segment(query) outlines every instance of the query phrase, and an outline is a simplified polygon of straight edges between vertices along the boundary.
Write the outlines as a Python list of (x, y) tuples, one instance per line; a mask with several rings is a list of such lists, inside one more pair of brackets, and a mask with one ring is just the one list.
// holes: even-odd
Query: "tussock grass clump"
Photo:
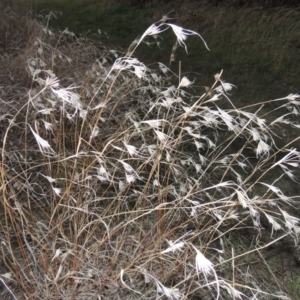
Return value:
[[(26, 47), (12, 54), (6, 46), (1, 47), (1, 59), (4, 63), (18, 58), (24, 67), (17, 71), (29, 80), (15, 85), (4, 82), (1, 88), (1, 100), (5, 109), (1, 115), (2, 142), (1, 147), (1, 281), (5, 288), (5, 296), (20, 299), (197, 299), (211, 297), (215, 299), (269, 299), (273, 297), (288, 299), (283, 287), (277, 281), (271, 286), (252, 275), (253, 266), (241, 267), (240, 260), (264, 249), (284, 238), (298, 243), (298, 219), (288, 212), (296, 198), (285, 194), (279, 183), (284, 179), (296, 181), (294, 172), (299, 166), (299, 153), (289, 141), (282, 148), (276, 145), (281, 136), (281, 123), (297, 130), (299, 126), (295, 119), (299, 113), (299, 95), (293, 94), (283, 98), (242, 108), (235, 106), (229, 94), (235, 87), (222, 79), (222, 72), (215, 75), (210, 88), (202, 95), (191, 95), (188, 90), (196, 79), (178, 76), (177, 86), (168, 86), (164, 80), (171, 71), (160, 62), (156, 71), (149, 69), (134, 56), (135, 50), (144, 40), (165, 30), (173, 30), (179, 45), (184, 47), (187, 36), (202, 37), (196, 32), (184, 29), (164, 18), (148, 28), (140, 38), (133, 42), (125, 56), (104, 46), (97, 46), (66, 31), (54, 33), (47, 26), (36, 22), (28, 31)], [(261, 112), (262, 105), (279, 102), (282, 116), (272, 120), (271, 110), (267, 120)], [(247, 251), (238, 252), (231, 240), (240, 232), (252, 241)], [(271, 240), (260, 239), (266, 231)], [(218, 104), (225, 101), (227, 109)]]

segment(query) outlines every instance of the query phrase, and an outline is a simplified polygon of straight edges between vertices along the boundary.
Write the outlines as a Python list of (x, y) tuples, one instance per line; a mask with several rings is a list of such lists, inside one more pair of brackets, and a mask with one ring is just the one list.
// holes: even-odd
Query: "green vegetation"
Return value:
[(295, 278), (293, 282), (292, 282), (290, 287), (292, 291), (293, 291), (295, 295), (299, 295), (300, 293), (300, 280), (299, 278)]
[[(297, 212), (300, 152), (293, 147), (299, 140), (299, 94), (287, 92), (279, 98), (251, 102), (235, 101), (236, 87), (223, 78), (223, 71), (215, 63), (202, 62), (210, 75), (205, 77), (186, 71), (184, 47), (186, 43), (195, 61), (196, 47), (200, 47), (199, 64), (206, 53), (214, 56), (213, 44), (219, 39), (211, 37), (208, 51), (199, 34), (179, 26), (165, 18), (152, 25), (124, 51), (95, 39), (75, 35), (68, 30), (53, 30), (49, 25), (49, 16), (30, 18), (17, 8), (0, 5), (1, 112), (0, 211), (1, 262), (0, 278), (3, 288), (1, 297), (17, 299), (231, 299), (296, 299), (298, 290), (295, 278), (299, 272), (292, 260), (288, 261), (289, 271), (294, 271), (293, 276), (287, 276), (279, 258), (290, 259), (297, 245), (300, 230)], [(146, 66), (140, 57), (147, 57), (145, 41), (154, 49), (160, 39), (152, 36), (161, 34), (170, 45), (178, 43), (168, 55), (177, 53), (177, 61), (172, 63), (172, 71), (163, 63)], [(103, 2), (103, 11), (120, 9), (120, 5)], [(252, 74), (249, 67), (242, 76), (258, 75), (262, 70)], [(60, 1), (61, 9), (68, 9), (68, 1)], [(207, 25), (205, 38), (213, 28)], [(74, 1), (74, 10), (81, 2)], [(221, 7), (215, 7), (216, 17)]]

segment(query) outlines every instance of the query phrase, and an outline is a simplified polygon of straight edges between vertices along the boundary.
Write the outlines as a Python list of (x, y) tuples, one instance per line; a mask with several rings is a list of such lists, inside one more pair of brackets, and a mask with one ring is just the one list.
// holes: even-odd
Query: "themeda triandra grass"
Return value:
[[(252, 268), (236, 266), (236, 262), (251, 254), (256, 253), (286, 237), (293, 239), (297, 245), (298, 219), (290, 214), (289, 210), (296, 198), (284, 194), (280, 184), (282, 179), (297, 180), (295, 172), (299, 166), (299, 151), (291, 146), (295, 141), (279, 146), (281, 124), (289, 125), (296, 130), (299, 126), (295, 119), (299, 113), (299, 94), (271, 101), (281, 103), (282, 117), (276, 119), (259, 104), (244, 108), (236, 107), (230, 95), (236, 87), (222, 79), (222, 72), (216, 74), (210, 88), (203, 95), (191, 95), (188, 90), (198, 78), (179, 77), (177, 86), (168, 86), (163, 82), (162, 75), (171, 71), (160, 62), (158, 71), (151, 70), (134, 56), (134, 50), (145, 39), (166, 30), (174, 30), (179, 46), (186, 47), (187, 36), (200, 34), (169, 23), (165, 18), (148, 28), (141, 38), (137, 39), (124, 57), (102, 45), (100, 50), (82, 38), (78, 38), (68, 31), (54, 33), (46, 26), (36, 23), (27, 38), (31, 43), (20, 55), (31, 80), (29, 84), (15, 90), (23, 95), (23, 103), (16, 102), (21, 94), (7, 96), (8, 84), (1, 86), (1, 99), (6, 109), (1, 118), (3, 137), (1, 168), (1, 255), (2, 259), (1, 278), (5, 284), (3, 293), (14, 294), (17, 299), (157, 299), (187, 299), (210, 296), (216, 299), (253, 299), (288, 298), (278, 284), (271, 287), (251, 275)], [(239, 233), (252, 235), (254, 242), (251, 248), (239, 254), (230, 237)], [(273, 240), (266, 242), (259, 238), (264, 235), (272, 235)], [(263, 219), (269, 228), (262, 227)], [(227, 108), (222, 108), (225, 100)]]

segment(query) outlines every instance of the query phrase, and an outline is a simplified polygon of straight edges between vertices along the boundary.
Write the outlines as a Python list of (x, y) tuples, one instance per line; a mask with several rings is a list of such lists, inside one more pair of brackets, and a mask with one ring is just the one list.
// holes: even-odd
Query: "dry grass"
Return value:
[[(118, 52), (75, 36), (68, 31), (53, 33), (47, 26), (47, 17), (42, 24), (25, 17), (20, 20), (12, 11), (2, 16), (1, 21), (8, 29), (0, 35), (11, 33), (14, 37), (1, 46), (1, 132), (1, 254), (0, 277), (4, 287), (2, 297), (20, 299), (207, 299), (290, 299), (278, 281), (268, 287), (251, 275), (251, 267), (236, 267), (236, 262), (252, 254), (259, 256), (262, 250), (282, 239), (298, 241), (298, 219), (288, 214), (288, 210), (297, 198), (285, 195), (278, 187), (283, 179), (295, 180), (293, 170), (299, 167), (300, 153), (287, 142), (281, 149), (276, 146), (281, 136), (281, 124), (298, 130), (299, 95), (292, 95), (263, 103), (270, 108), (268, 122), (261, 112), (262, 103), (242, 108), (235, 106), (228, 96), (235, 86), (222, 80), (222, 72), (215, 75), (210, 88), (203, 95), (193, 96), (188, 93), (192, 78), (178, 76), (178, 86), (167, 86), (164, 80), (169, 74), (168, 68), (159, 63), (157, 71), (149, 69), (133, 55), (139, 43), (162, 30), (173, 30), (182, 47), (187, 35), (198, 35), (162, 20), (149, 28), (140, 39), (133, 43), (125, 56)], [(240, 232), (254, 240), (250, 248), (238, 254), (229, 237)], [(280, 103), (281, 118), (270, 121), (272, 102)], [(224, 109), (218, 104), (224, 99), (231, 108)], [(268, 241), (259, 238), (272, 233), (272, 238)]]

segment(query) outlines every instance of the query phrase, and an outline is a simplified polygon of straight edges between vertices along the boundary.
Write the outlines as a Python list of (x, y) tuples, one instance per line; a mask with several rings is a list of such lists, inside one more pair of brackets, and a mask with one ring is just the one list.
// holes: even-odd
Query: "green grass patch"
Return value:
[[(178, 60), (182, 60), (182, 73), (195, 73), (195, 77), (200, 76), (202, 84), (213, 74), (224, 68), (224, 75), (230, 81), (234, 81), (238, 87), (237, 95), (242, 103), (254, 103), (257, 99), (264, 100), (281, 96), (287, 92), (292, 92), (297, 88), (300, 72), (298, 66), (300, 62), (300, 38), (299, 11), (291, 8), (280, 7), (270, 8), (221, 5), (216, 6), (202, 5), (192, 1), (182, 4), (178, 2), (175, 11), (172, 4), (167, 3), (162, 6), (148, 4), (130, 5), (125, 2), (104, 1), (98, 2), (66, 1), (37, 1), (34, 5), (36, 12), (46, 8), (52, 10), (60, 10), (63, 14), (51, 23), (61, 28), (68, 27), (76, 32), (84, 34), (88, 31), (95, 32), (99, 29), (107, 32), (111, 38), (106, 42), (127, 48), (133, 39), (140, 35), (141, 29), (144, 29), (170, 11), (169, 17), (174, 17), (177, 23), (195, 30), (201, 33), (207, 42), (211, 50), (209, 53), (196, 38), (188, 42), (189, 53), (186, 57), (181, 49), (177, 61), (171, 66), (174, 71), (178, 72)], [(144, 47), (136, 54), (147, 63), (158, 61), (168, 64), (170, 54), (174, 41), (173, 37), (167, 36), (161, 43), (162, 51), (154, 47)]]

